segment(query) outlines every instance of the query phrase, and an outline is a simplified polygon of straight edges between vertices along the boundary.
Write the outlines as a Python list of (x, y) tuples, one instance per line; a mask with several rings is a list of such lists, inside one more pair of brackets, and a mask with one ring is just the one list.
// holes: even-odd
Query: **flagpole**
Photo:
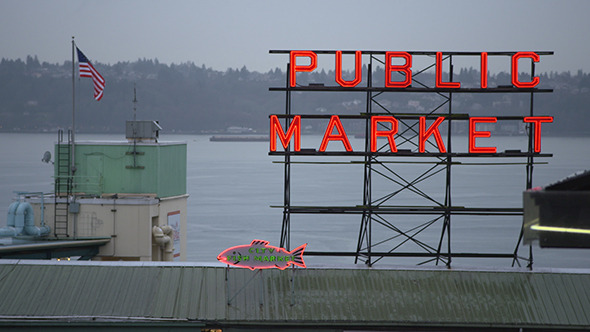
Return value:
[(76, 171), (75, 164), (75, 75), (75, 47), (74, 36), (72, 36), (72, 127), (71, 140), (72, 138), (71, 147), (71, 155), (72, 153), (71, 162), (71, 171), (72, 177)]

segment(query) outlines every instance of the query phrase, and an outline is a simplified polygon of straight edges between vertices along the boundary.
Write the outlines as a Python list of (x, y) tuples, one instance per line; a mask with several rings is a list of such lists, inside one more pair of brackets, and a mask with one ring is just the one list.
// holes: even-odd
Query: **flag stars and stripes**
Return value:
[(76, 47), (78, 57), (80, 77), (87, 77), (92, 78), (94, 87), (94, 97), (97, 101), (101, 99), (103, 95), (103, 91), (105, 86), (105, 81), (104, 79), (93, 66), (85, 55)]

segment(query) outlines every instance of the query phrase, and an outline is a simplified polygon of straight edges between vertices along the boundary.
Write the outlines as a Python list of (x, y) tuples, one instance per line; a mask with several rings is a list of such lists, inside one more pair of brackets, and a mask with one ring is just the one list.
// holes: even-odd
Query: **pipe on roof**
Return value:
[[(0, 237), (12, 237), (16, 236), (20, 233), (17, 229), (15, 223), (16, 211), (18, 207), (20, 202), (17, 201), (10, 204), (7, 215), (7, 226), (5, 227), (0, 228)], [(20, 231), (22, 232), (22, 228)]]
[(173, 229), (171, 226), (165, 225), (160, 227), (158, 226), (153, 226), (152, 231), (153, 236), (156, 243), (161, 247), (163, 251), (162, 260), (165, 261), (172, 261), (173, 259), (174, 244), (172, 239)]
[(17, 233), (15, 228), (13, 227), (8, 226), (0, 228), (0, 238), (5, 237), (12, 237), (17, 236)]
[(7, 221), (7, 226), (15, 228), (15, 221), (16, 211), (20, 203), (19, 201), (14, 201), (16, 202), (11, 203), (8, 210)]
[(0, 229), (0, 237), (12, 237), (21, 235), (38, 236), (44, 236), (50, 234), (50, 227), (44, 225), (39, 227), (34, 224), (34, 211), (31, 205), (27, 202), (21, 202), (17, 201), (10, 204), (7, 219), (7, 226)]
[(44, 236), (49, 234), (50, 230), (49, 226), (43, 226), (39, 227), (34, 224), (34, 211), (30, 203), (26, 202), (21, 202), (17, 208), (15, 221), (19, 224), (23, 224), (24, 228), (24, 234), (32, 236)]
[(163, 249), (164, 249), (164, 261), (173, 261), (174, 243), (173, 238), (173, 231), (174, 231), (172, 227), (168, 225), (165, 225), (161, 227), (164, 233), (170, 240), (170, 241), (166, 243)]

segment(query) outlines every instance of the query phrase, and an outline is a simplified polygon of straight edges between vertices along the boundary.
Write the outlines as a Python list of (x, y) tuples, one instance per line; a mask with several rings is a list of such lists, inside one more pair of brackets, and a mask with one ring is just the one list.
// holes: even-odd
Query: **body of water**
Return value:
[[(283, 204), (283, 169), (282, 158), (268, 156), (268, 142), (210, 142), (207, 135), (161, 135), (161, 141), (187, 141), (188, 233), (188, 261), (214, 263), (218, 253), (231, 246), (249, 243), (253, 239), (269, 240), (273, 246), (279, 244), (283, 209), (270, 207)], [(331, 158), (301, 157), (292, 160), (300, 162), (292, 165), (292, 205), (362, 205), (363, 169), (360, 159), (337, 157)], [(44, 151), (52, 151), (57, 134), (30, 134), (0, 133), (0, 227), (5, 224), (8, 207), (16, 191), (52, 191), (53, 165), (41, 162)], [(522, 207), (522, 192), (525, 188), (525, 165), (469, 165), (474, 162), (500, 162), (499, 158), (464, 158), (461, 165), (453, 166), (452, 181), (452, 205), (471, 207)], [(452, 252), (513, 252), (522, 222), (521, 217), (459, 216), (452, 218)], [(292, 248), (307, 242), (309, 251), (352, 251), (356, 249), (361, 215), (291, 215), (291, 242)], [(534, 186), (542, 186), (554, 182), (574, 173), (590, 167), (590, 146), (588, 138), (543, 137), (542, 152), (554, 154), (552, 158), (537, 159), (549, 163), (534, 166)], [(534, 244), (534, 267), (577, 268), (590, 268), (590, 250), (556, 249), (542, 249)], [(442, 200), (444, 191), (444, 172), (415, 185), (435, 200)], [(512, 261), (507, 259), (454, 259), (453, 266), (487, 266), (510, 267)], [(389, 221), (406, 232), (417, 232), (416, 227), (426, 222), (424, 217), (398, 215)], [(404, 191), (386, 204), (408, 206), (431, 205), (426, 198)], [(513, 149), (526, 150), (526, 137), (494, 137), (493, 145), (498, 146), (498, 150)], [(432, 164), (389, 164), (396, 173), (410, 180)], [(418, 233), (417, 238), (431, 245), (437, 245), (443, 221), (435, 221), (434, 225)], [(373, 229), (373, 242), (384, 241), (381, 250), (390, 250), (392, 238), (395, 234), (376, 223)], [(351, 265), (354, 258), (332, 258), (307, 256), (305, 261), (310, 265)], [(393, 191), (390, 181), (373, 174), (373, 198), (384, 196)], [(124, 135), (101, 135), (79, 134), (77, 140), (121, 140)], [(400, 258), (387, 258), (377, 264), (388, 265), (414, 265), (417, 261)], [(321, 141), (321, 136), (303, 136), (303, 146), (317, 149)], [(457, 137), (452, 146), (456, 152), (467, 146), (467, 137)], [(354, 149), (362, 150), (363, 140), (351, 139)], [(337, 164), (307, 164), (316, 161), (342, 162)], [(520, 247), (519, 252), (524, 256), (528, 256), (528, 247)], [(406, 243), (407, 251), (415, 251), (411, 243)], [(509, 162), (524, 161), (519, 158), (504, 160)]]

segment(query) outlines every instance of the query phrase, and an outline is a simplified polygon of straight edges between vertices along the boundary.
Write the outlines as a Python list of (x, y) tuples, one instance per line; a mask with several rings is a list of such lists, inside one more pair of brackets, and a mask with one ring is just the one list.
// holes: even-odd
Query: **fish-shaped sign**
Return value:
[(273, 246), (270, 246), (268, 241), (260, 240), (254, 240), (248, 245), (235, 246), (225, 250), (217, 256), (218, 260), (227, 264), (239, 267), (248, 268), (252, 270), (259, 269), (276, 268), (283, 270), (292, 265), (296, 265), (305, 268), (306, 266), (302, 256), (307, 244), (302, 245), (289, 252), (286, 249)]

